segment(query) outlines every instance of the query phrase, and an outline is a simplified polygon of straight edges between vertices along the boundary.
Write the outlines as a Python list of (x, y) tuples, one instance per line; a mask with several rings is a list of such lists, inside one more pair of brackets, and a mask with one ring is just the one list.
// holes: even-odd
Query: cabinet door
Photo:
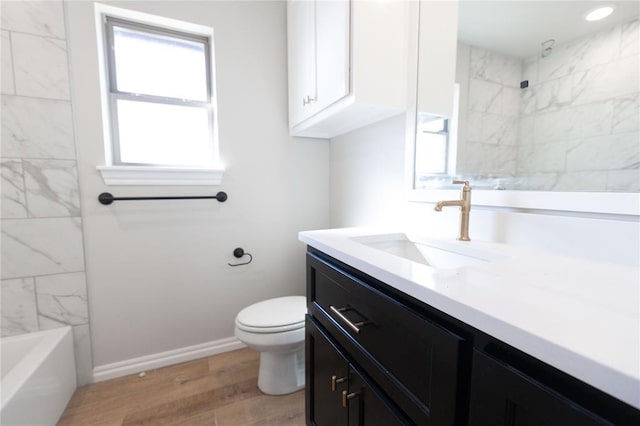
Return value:
[(348, 390), (343, 391), (343, 401), (348, 409), (348, 422), (349, 426), (388, 426), (409, 424), (408, 420), (387, 402), (385, 397), (379, 394), (374, 386), (370, 385), (366, 379), (361, 375), (355, 367), (351, 366), (350, 373)]
[(331, 105), (349, 93), (350, 35), (350, 0), (311, 1), (307, 0), (289, 0), (287, 5), (288, 39), (290, 126), (295, 126)]
[(316, 53), (317, 81), (316, 106), (317, 110), (322, 110), (349, 94), (350, 37), (350, 0), (332, 0), (330, 1), (316, 1), (316, 38), (317, 48)]
[[(466, 419), (466, 411), (458, 409), (459, 401), (464, 399), (462, 384), (466, 377), (458, 370), (466, 343), (464, 338), (420, 315), (403, 304), (332, 264), (310, 253), (307, 257), (308, 272), (307, 279), (307, 295), (310, 301), (309, 311), (331, 334), (340, 345), (346, 348), (354, 359), (412, 421), (418, 424), (463, 424)], [(360, 329), (356, 331), (350, 326), (357, 325)]]
[(523, 426), (544, 425), (548, 426), (585, 425), (605, 425), (612, 424), (576, 404), (512, 367), (498, 360), (474, 350), (473, 360), (470, 408), (470, 425), (484, 426), (488, 425)]
[(331, 343), (326, 335), (315, 325), (314, 321), (307, 316), (306, 329), (306, 408), (307, 424), (322, 426), (338, 426), (347, 424), (347, 412), (342, 406), (342, 390), (348, 390), (348, 363), (335, 346)]
[(304, 0), (288, 0), (287, 5), (288, 57), (289, 103), (290, 124), (298, 123), (311, 115), (309, 99), (315, 97), (316, 91), (315, 35), (315, 2)]
[(449, 117), (453, 116), (454, 89), (456, 70), (458, 9), (458, 1), (434, 1), (422, 0), (420, 4), (420, 15), (418, 71), (417, 112), (421, 114)]

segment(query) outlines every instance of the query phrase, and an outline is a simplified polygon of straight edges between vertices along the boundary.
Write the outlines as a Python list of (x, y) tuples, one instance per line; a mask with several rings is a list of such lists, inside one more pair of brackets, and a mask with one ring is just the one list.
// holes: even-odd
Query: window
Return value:
[[(99, 167), (107, 184), (220, 184), (222, 170), (218, 164), (218, 154), (212, 54), (212, 31), (188, 31), (177, 27), (201, 27), (186, 23), (130, 12), (136, 19), (126, 19), (119, 13), (101, 13), (104, 71), (103, 104), (108, 113), (104, 115), (107, 166)], [(127, 176), (122, 179), (113, 179), (122, 172)], [(170, 25), (156, 25), (154, 21), (170, 23)], [(140, 182), (131, 173), (139, 175)]]
[(459, 87), (456, 83), (454, 90), (453, 113), (451, 117), (443, 117), (419, 112), (416, 117), (416, 129), (414, 153), (414, 172), (413, 189), (419, 189), (434, 187), (439, 187), (450, 182), (452, 176), (456, 176), (457, 160), (457, 125), (459, 93)]

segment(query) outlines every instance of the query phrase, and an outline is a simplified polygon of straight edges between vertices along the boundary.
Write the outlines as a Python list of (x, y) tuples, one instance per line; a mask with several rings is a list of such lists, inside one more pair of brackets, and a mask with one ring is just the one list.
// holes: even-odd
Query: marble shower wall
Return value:
[(520, 83), (522, 72), (521, 61), (480, 48), (459, 44), (457, 50), (468, 57), (458, 61), (458, 65), (468, 64), (468, 72), (463, 73), (469, 80), (460, 86), (467, 89), (466, 97), (461, 94), (461, 108), (466, 108), (466, 131), (459, 134), (466, 134), (466, 138), (459, 138), (457, 173), (461, 174), (501, 176), (514, 176), (516, 169), (518, 123), (520, 103)]
[[(458, 173), (508, 178), (509, 188), (520, 189), (571, 191), (603, 191), (640, 192), (639, 86), (640, 82), (639, 21), (635, 20), (554, 48), (551, 54), (544, 59), (537, 55), (522, 60), (508, 57), (476, 47), (459, 44), (458, 49), (465, 57), (458, 59), (458, 66), (468, 67), (463, 86), (469, 91), (460, 99), (466, 118), (460, 125), (465, 127), (459, 142)], [(518, 83), (528, 79), (529, 87), (521, 90)]]
[(2, 1), (1, 5), (2, 61), (2, 143), (0, 149), (1, 183), (0, 189), (1, 199), (1, 336), (16, 335), (68, 325), (73, 327), (79, 384), (87, 383), (91, 378), (92, 367), (82, 225), (79, 199), (78, 176), (73, 127), (73, 115), (69, 89), (70, 85), (65, 33), (64, 8), (62, 1)]
[(525, 59), (523, 69), (523, 79), (529, 80), (530, 87), (522, 91), (522, 96), (517, 174), (529, 176), (530, 189), (574, 191), (584, 190), (638, 192), (640, 188), (639, 84), (640, 80), (639, 23), (638, 19), (554, 48), (549, 57), (543, 58), (538, 55)]

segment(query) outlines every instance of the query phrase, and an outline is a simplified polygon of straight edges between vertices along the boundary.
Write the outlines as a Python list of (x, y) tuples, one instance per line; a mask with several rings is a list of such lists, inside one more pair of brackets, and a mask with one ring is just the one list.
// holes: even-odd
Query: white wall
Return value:
[[(264, 298), (305, 293), (304, 246), (296, 240), (298, 230), (328, 227), (328, 173), (329, 149), (326, 141), (288, 137), (287, 116), (286, 10), (284, 2), (205, 1), (193, 2), (111, 2), (117, 6), (214, 27), (221, 158), (227, 169), (221, 187), (106, 187), (95, 167), (104, 164), (92, 2), (70, 2), (66, 4), (68, 14), (73, 103), (76, 118), (82, 205), (85, 230), (88, 287), (95, 367), (232, 337), (235, 314), (242, 308)], [(121, 196), (213, 194), (220, 190), (226, 191), (230, 197), (224, 204), (213, 200), (117, 202), (107, 208), (97, 202), (98, 194), (105, 191)], [(235, 261), (231, 251), (240, 246), (253, 255), (253, 264), (232, 269), (226, 263)]]
[[(459, 210), (455, 208), (446, 208), (440, 213), (433, 211), (433, 204), (407, 202), (404, 177), (405, 116), (398, 116), (331, 140), (331, 227), (362, 226), (378, 226), (413, 227), (437, 238), (455, 239), (459, 229)], [(572, 217), (510, 212), (472, 207), (470, 223), (470, 235), (472, 239), (501, 242), (531, 246), (569, 255), (612, 262), (637, 265), (640, 261), (640, 224), (636, 221), (611, 220), (601, 216), (585, 217)]]

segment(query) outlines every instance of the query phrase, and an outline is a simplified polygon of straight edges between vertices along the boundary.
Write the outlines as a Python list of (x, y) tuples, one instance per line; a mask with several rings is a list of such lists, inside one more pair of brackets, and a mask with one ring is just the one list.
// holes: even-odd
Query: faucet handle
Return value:
[(469, 188), (470, 184), (469, 181), (455, 180), (453, 180), (452, 183), (455, 184), (459, 184), (464, 185), (464, 189), (465, 189)]

